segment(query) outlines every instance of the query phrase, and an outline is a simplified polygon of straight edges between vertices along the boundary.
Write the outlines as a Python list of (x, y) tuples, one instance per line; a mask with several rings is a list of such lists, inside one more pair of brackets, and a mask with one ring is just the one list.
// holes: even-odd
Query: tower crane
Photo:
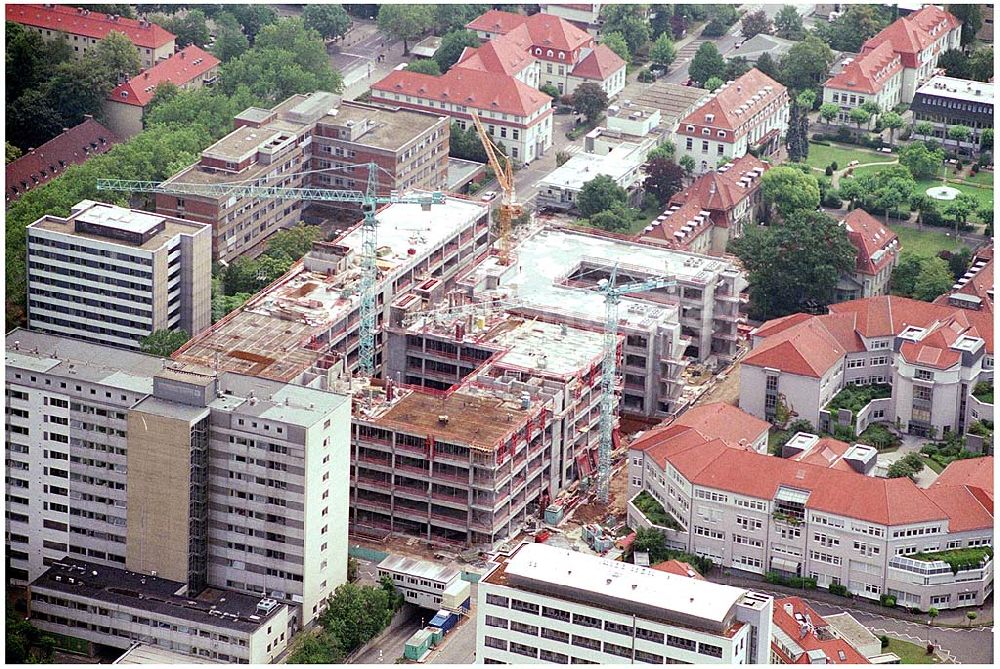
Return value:
[(378, 164), (368, 163), (357, 166), (368, 168), (368, 180), (365, 190), (340, 190), (304, 187), (286, 187), (278, 185), (231, 184), (192, 184), (116, 179), (98, 179), (97, 190), (140, 192), (213, 197), (249, 197), (261, 199), (306, 200), (362, 204), (364, 217), (362, 227), (362, 264), (360, 297), (359, 366), (362, 374), (371, 378), (375, 373), (376, 293), (377, 273), (376, 259), (377, 239), (377, 222), (375, 214), (380, 205), (398, 203), (416, 203), (429, 210), (430, 205), (444, 203), (444, 195), (439, 191), (415, 195), (401, 195), (394, 190), (388, 195), (378, 195)]
[(513, 174), (513, 168), (511, 160), (500, 151), (487, 132), (476, 112), (470, 112), (482, 145), (487, 155), (489, 163), (495, 174), (502, 193), (501, 204), (499, 210), (499, 264), (506, 266), (510, 263), (510, 235), (512, 220), (523, 214), (523, 206), (517, 202)]
[(606, 504), (609, 500), (611, 469), (611, 456), (613, 445), (613, 402), (618, 371), (617, 360), (617, 339), (619, 327), (619, 307), (621, 296), (626, 294), (647, 292), (663, 288), (675, 289), (678, 281), (669, 277), (654, 278), (644, 281), (616, 285), (617, 265), (611, 269), (610, 279), (603, 279), (598, 282), (597, 290), (604, 295), (605, 303), (604, 355), (602, 365), (600, 432), (598, 472), (598, 500)]

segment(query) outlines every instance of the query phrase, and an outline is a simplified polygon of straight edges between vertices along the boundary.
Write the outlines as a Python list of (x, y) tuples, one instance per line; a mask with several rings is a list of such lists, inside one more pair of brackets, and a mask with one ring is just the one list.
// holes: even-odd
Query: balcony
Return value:
[(436, 480), (446, 480), (459, 482), (467, 485), (469, 478), (468, 472), (462, 473), (445, 473), (435, 470), (432, 477)]
[(411, 453), (423, 456), (426, 455), (427, 450), (426, 445), (417, 445), (409, 443), (397, 442), (395, 445), (395, 452)]
[(363, 498), (359, 496), (355, 502), (359, 508), (376, 508), (386, 510), (391, 510), (391, 506), (390, 502)]
[(401, 464), (397, 463), (395, 466), (396, 471), (405, 472), (418, 475), (424, 477), (429, 477), (430, 473), (428, 469), (414, 466)]
[(469, 524), (466, 517), (461, 517), (461, 518), (439, 513), (432, 513), (430, 515), (432, 520), (445, 524), (450, 525), (453, 527), (464, 530)]
[(387, 469), (392, 469), (392, 464), (390, 458), (379, 458), (371, 456), (362, 455), (358, 455), (356, 459), (356, 463), (363, 463), (366, 465), (370, 465), (380, 467)]
[(437, 501), (443, 501), (447, 503), (466, 505), (468, 504), (468, 494), (454, 494), (437, 491), (432, 491), (431, 498)]
[(651, 527), (662, 530), (685, 531), (683, 525), (669, 512), (663, 507), (661, 503), (648, 492), (644, 490), (636, 495), (628, 504), (635, 509)]

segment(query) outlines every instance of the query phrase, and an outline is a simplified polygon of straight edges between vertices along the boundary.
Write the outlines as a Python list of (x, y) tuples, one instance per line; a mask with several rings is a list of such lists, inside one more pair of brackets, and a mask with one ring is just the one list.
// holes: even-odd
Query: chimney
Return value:
[(182, 50), (180, 53), (180, 58), (183, 59), (185, 58), (185, 51)]
[(794, 610), (793, 606), (790, 602), (786, 602), (783, 606), (784, 610), (790, 617), (794, 617)]
[(94, 118), (92, 114), (84, 114), (83, 117), (86, 120), (91, 120)]

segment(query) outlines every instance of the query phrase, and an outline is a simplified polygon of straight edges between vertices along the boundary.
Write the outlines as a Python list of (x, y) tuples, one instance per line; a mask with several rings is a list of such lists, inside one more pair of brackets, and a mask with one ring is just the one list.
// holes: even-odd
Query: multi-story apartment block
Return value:
[(62, 173), (69, 166), (83, 163), (93, 156), (105, 153), (122, 140), (88, 114), (83, 122), (63, 132), (36, 149), (29, 149), (27, 153), (12, 162), (8, 162), (5, 168), (6, 190), (5, 206), (9, 206), (30, 190), (45, 184)]
[(143, 68), (148, 68), (173, 54), (175, 49), (175, 36), (159, 26), (144, 19), (135, 20), (112, 14), (105, 14), (80, 7), (51, 4), (11, 4), (6, 7), (6, 20), (18, 23), (36, 31), (45, 39), (63, 39), (73, 47), (73, 57), (81, 58), (99, 42), (113, 32), (124, 34), (137, 48)]
[(664, 533), (669, 546), (709, 558), (723, 567), (761, 574), (767, 572), (814, 578), (821, 587), (842, 583), (854, 594), (871, 599), (892, 594), (901, 606), (938, 609), (981, 605), (992, 593), (993, 571), (990, 551), (982, 549), (980, 558), (954, 571), (947, 561), (950, 551), (976, 549), (992, 544), (992, 456), (961, 462), (961, 470), (952, 476), (947, 468), (938, 484), (924, 491), (907, 478), (876, 478), (850, 467), (835, 467), (814, 461), (790, 460), (733, 447), (723, 439), (690, 428), (672, 427), (647, 433), (630, 445), (630, 499), (642, 491), (654, 497), (672, 518), (669, 528), (652, 524), (630, 500), (628, 507), (629, 527), (653, 527)]
[(951, 292), (939, 296), (933, 303), (992, 313), (994, 309), (994, 284), (993, 243), (979, 249), (975, 253), (967, 271), (952, 287)]
[(745, 280), (737, 268), (725, 260), (666, 249), (622, 239), (614, 235), (543, 227), (526, 236), (513, 250), (514, 261), (504, 267), (491, 255), (457, 277), (457, 286), (473, 296), (502, 289), (521, 304), (515, 310), (522, 315), (598, 330), (604, 329), (604, 299), (594, 288), (617, 266), (618, 283), (673, 276), (679, 285), (675, 291), (664, 289), (629, 296), (620, 306), (620, 331), (625, 337), (622, 356), (623, 391), (622, 411), (634, 416), (661, 419), (676, 413), (682, 405), (683, 372), (689, 358), (715, 365), (732, 361), (738, 350), (737, 322)]
[(843, 69), (828, 80), (824, 86), (824, 103), (832, 103), (838, 105), (840, 109), (837, 119), (840, 123), (848, 124), (853, 123), (850, 118), (850, 111), (869, 102), (875, 102), (882, 110), (890, 110), (901, 102), (904, 76), (904, 68), (901, 55), (895, 51), (891, 43), (886, 41), (854, 58), (846, 60)]
[(972, 130), (972, 134), (968, 140), (958, 143), (964, 150), (980, 147), (983, 131), (994, 127), (994, 83), (965, 80), (940, 75), (933, 77), (917, 89), (911, 108), (915, 127), (920, 122), (930, 122), (934, 128), (931, 137), (939, 138), (946, 146), (955, 147), (955, 141), (947, 137), (948, 128), (955, 125), (964, 125)]
[(773, 597), (752, 591), (570, 551), (538, 543), (519, 545), (511, 554), (497, 556), (491, 569), (479, 582), (477, 616), (477, 660), (486, 664), (626, 664), (630, 663), (767, 664), (770, 656)]
[(211, 325), (211, 229), (201, 223), (85, 200), (76, 205), (67, 218), (46, 215), (28, 226), (28, 324), (31, 329), (76, 337), (84, 340), (138, 350), (143, 338), (158, 330), (181, 330), (194, 335)]
[(775, 153), (782, 145), (782, 138), (787, 129), (789, 116), (789, 100), (786, 88), (754, 68), (735, 80), (728, 82), (708, 95), (696, 109), (680, 120), (676, 133), (677, 157), (688, 155), (695, 160), (697, 174), (701, 174), (715, 168), (722, 159), (734, 160), (753, 150), (757, 155), (766, 156)]
[(857, 250), (856, 266), (853, 272), (842, 274), (836, 288), (837, 302), (846, 301), (888, 294), (891, 274), (899, 259), (900, 247), (897, 234), (862, 209), (851, 210), (840, 223), (846, 229), (849, 239)]
[(561, 18), (581, 29), (589, 32), (596, 37), (602, 22), (601, 15), (602, 3), (551, 3), (540, 5), (541, 11)]
[(194, 596), (208, 585), (275, 599), (289, 605), (289, 631), (315, 618), (325, 600), (346, 578), (349, 445), (350, 404), (343, 395), (210, 369), (176, 369), (163, 359), (31, 331), (15, 330), (7, 341), (8, 495), (7, 540), (13, 582), (30, 582), (69, 553), (89, 562), (182, 582)]
[[(528, 55), (534, 69), (535, 87), (547, 84), (556, 87), (561, 95), (570, 95), (582, 83), (596, 83), (611, 97), (621, 92), (625, 84), (626, 63), (606, 45), (597, 43), (593, 36), (567, 20), (550, 12), (539, 13), (529, 16), (491, 9), (465, 26), (488, 43), (479, 52), (493, 44), (503, 52), (509, 51)], [(496, 63), (486, 60), (466, 65), (498, 74), (510, 74)], [(474, 49), (467, 49), (460, 62)]]
[[(845, 385), (892, 383), (892, 397), (875, 400), (856, 417), (859, 431), (870, 421), (894, 422), (900, 430), (923, 436), (940, 437), (951, 430), (963, 433), (978, 419), (992, 420), (992, 405), (982, 403), (972, 395), (977, 383), (993, 379), (993, 330), (991, 314), (892, 296), (882, 296), (831, 305), (828, 316), (797, 314), (765, 323), (753, 332), (753, 349), (741, 363), (740, 408), (756, 416), (772, 421), (780, 401), (795, 415), (822, 429), (830, 428), (829, 421), (836, 418), (823, 408)], [(978, 416), (970, 414), (974, 406)]]
[(929, 5), (924, 8), (901, 17), (863, 44), (860, 55), (846, 64), (843, 70), (829, 79), (824, 86), (824, 102), (838, 104), (841, 109), (839, 120), (848, 124), (850, 110), (870, 101), (875, 102), (885, 111), (901, 103), (911, 104), (919, 87), (936, 73), (938, 58), (943, 51), (960, 48), (961, 24), (953, 15), (937, 6)]
[(215, 56), (192, 44), (121, 83), (108, 94), (108, 98), (103, 103), (103, 110), (109, 126), (120, 138), (127, 139), (142, 132), (144, 114), (154, 96), (157, 85), (169, 83), (182, 90), (191, 90), (215, 83), (220, 62)]
[[(375, 107), (361, 103), (343, 102), (331, 93), (319, 92), (309, 95), (295, 95), (271, 109), (249, 108), (235, 118), (236, 130), (203, 151), (200, 161), (172, 176), (166, 185), (224, 185), (235, 181), (257, 185), (364, 190), (370, 175), (366, 163), (379, 164), (379, 194), (411, 188), (438, 190), (446, 184), (449, 128), (444, 116)], [(267, 238), (277, 230), (298, 224), (309, 202), (246, 197), (163, 194), (156, 194), (157, 212), (211, 224), (213, 231), (213, 259), (228, 262), (244, 254), (256, 255), (264, 250)]]
[(453, 67), (442, 76), (434, 76), (405, 71), (394, 71), (371, 87), (371, 101), (377, 104), (446, 115), (465, 129), (472, 128), (472, 112), (479, 116), (492, 139), (506, 148), (511, 158), (518, 164), (529, 163), (542, 155), (552, 145), (552, 113), (551, 98), (513, 76), (500, 76), (496, 73), (461, 67)]
[(762, 199), (760, 192), (761, 177), (770, 166), (751, 155), (747, 154), (699, 177), (686, 189), (672, 197), (666, 210), (637, 236), (639, 240), (673, 249), (716, 255), (724, 254), (730, 240), (741, 237), (745, 228), (756, 223), (760, 212)]
[(151, 574), (143, 574), (67, 557), (54, 563), (30, 585), (32, 623), (42, 630), (87, 641), (92, 649), (97, 645), (127, 650), (142, 642), (157, 651), (166, 651), (184, 663), (266, 664), (277, 660), (289, 641), (289, 607), (272, 599), (256, 597), (230, 590), (211, 589), (199, 594), (189, 591), (186, 584)]

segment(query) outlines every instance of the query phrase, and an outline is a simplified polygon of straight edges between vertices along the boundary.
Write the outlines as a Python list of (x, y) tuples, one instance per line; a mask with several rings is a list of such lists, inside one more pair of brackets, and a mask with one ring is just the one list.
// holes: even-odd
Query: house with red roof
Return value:
[(662, 246), (699, 253), (719, 255), (724, 253), (729, 241), (742, 236), (744, 228), (756, 222), (761, 206), (760, 184), (762, 176), (770, 166), (749, 153), (697, 178), (690, 186), (672, 197), (666, 210), (637, 236), (640, 240)]
[(901, 250), (897, 234), (861, 208), (849, 212), (839, 223), (846, 229), (850, 241), (857, 251), (856, 264), (853, 271), (842, 275), (836, 287), (836, 300), (840, 302), (888, 294), (891, 274), (898, 261)]
[[(838, 628), (830, 623), (800, 598), (792, 596), (775, 599), (772, 618), (771, 664), (871, 664), (870, 659), (846, 639), (841, 637)], [(880, 646), (879, 640), (872, 633), (865, 630), (876, 647)]]
[(611, 98), (624, 88), (626, 63), (605, 45), (597, 43), (592, 35), (553, 12), (543, 12), (528, 16), (491, 9), (465, 26), (489, 44), (499, 42), (515, 47), (528, 55), (535, 61), (538, 80), (537, 86), (548, 84), (558, 89), (561, 94), (572, 94), (578, 85), (588, 82), (598, 83)]
[(989, 313), (993, 312), (994, 291), (993, 244), (989, 245), (976, 251), (973, 257), (969, 268), (966, 272), (952, 287), (951, 291), (935, 299), (934, 304), (945, 304), (955, 307)]
[(119, 136), (126, 140), (142, 131), (145, 110), (153, 98), (157, 85), (169, 83), (184, 91), (215, 83), (220, 62), (215, 56), (192, 44), (152, 67), (139, 73), (120, 84), (109, 94), (103, 106), (108, 125)]
[(39, 33), (45, 39), (63, 39), (71, 46), (74, 58), (82, 58), (88, 51), (114, 31), (124, 34), (137, 48), (143, 68), (148, 68), (174, 54), (175, 36), (161, 27), (144, 19), (132, 19), (116, 15), (92, 11), (84, 7), (50, 4), (19, 4), (7, 3), (5, 7), (6, 20), (20, 24)]
[(868, 102), (875, 102), (885, 111), (901, 103), (911, 103), (919, 86), (935, 74), (939, 56), (944, 51), (960, 48), (961, 22), (950, 13), (936, 6), (929, 5), (919, 10), (901, 17), (863, 44), (860, 54), (855, 58), (848, 60), (842, 70), (833, 75), (824, 86), (824, 103), (837, 104), (840, 108), (839, 121), (848, 124), (850, 111)]
[(675, 134), (678, 158), (687, 155), (695, 161), (696, 173), (702, 174), (714, 169), (721, 162), (734, 160), (752, 151), (761, 156), (771, 155), (780, 149), (783, 135), (787, 132), (789, 113), (789, 100), (786, 88), (757, 69), (753, 68), (735, 80), (728, 82), (709, 94), (686, 116), (680, 120)]
[[(721, 415), (718, 421), (696, 421), (697, 428), (675, 422), (642, 433), (629, 445), (628, 526), (662, 532), (669, 547), (709, 558), (721, 567), (753, 573), (815, 578), (820, 588), (840, 583), (857, 596), (875, 600), (886, 593), (907, 606), (949, 608), (980, 605), (991, 594), (993, 574), (989, 554), (954, 571), (947, 562), (947, 551), (980, 547), (992, 541), (992, 456), (960, 462), (962, 469), (952, 474), (946, 469), (940, 484), (924, 490), (909, 479), (872, 477), (843, 442), (830, 441), (809, 457), (775, 457), (732, 443), (731, 431), (754, 433), (759, 427), (757, 420), (737, 411)], [(654, 498), (673, 520), (666, 526), (653, 524), (632, 501), (642, 492)], [(824, 451), (836, 449), (848, 449), (838, 460), (844, 467), (825, 461)], [(799, 652), (784, 653), (793, 662), (800, 662)], [(842, 646), (837, 647), (850, 657), (859, 659)]]
[(39, 147), (31, 149), (24, 155), (6, 165), (6, 207), (18, 200), (28, 191), (43, 185), (60, 175), (71, 165), (82, 164), (94, 156), (105, 153), (121, 141), (117, 136), (89, 115), (85, 115), (85, 120), (75, 127), (68, 129)]
[(984, 405), (971, 395), (978, 382), (993, 379), (993, 331), (992, 314), (893, 296), (879, 296), (830, 305), (828, 315), (798, 314), (766, 322), (752, 332), (752, 349), (740, 364), (740, 408), (762, 419), (773, 420), (780, 402), (796, 417), (804, 419), (826, 431), (837, 418), (824, 409), (833, 397), (847, 385), (892, 384), (891, 397), (874, 400), (854, 417), (856, 430), (863, 430), (869, 422), (892, 422), (903, 432), (934, 438), (951, 431), (965, 433), (976, 420), (992, 420), (992, 404)]

